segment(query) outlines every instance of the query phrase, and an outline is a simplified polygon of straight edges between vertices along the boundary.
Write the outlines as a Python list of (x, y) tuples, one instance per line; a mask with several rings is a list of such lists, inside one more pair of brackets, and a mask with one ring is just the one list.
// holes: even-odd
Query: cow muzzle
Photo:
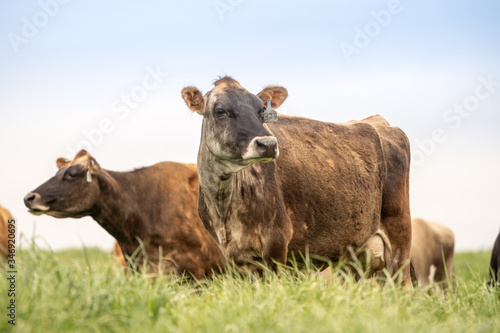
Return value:
[(24, 202), (26, 206), (26, 207), (30, 209), (30, 213), (34, 213), (34, 214), (42, 212), (49, 210), (49, 207), (43, 204), (42, 203), (40, 194), (32, 192), (29, 192), (24, 198)]
[(244, 160), (251, 159), (266, 159), (270, 160), (279, 156), (279, 152), (278, 143), (276, 138), (272, 136), (259, 136), (252, 139), (242, 157)]

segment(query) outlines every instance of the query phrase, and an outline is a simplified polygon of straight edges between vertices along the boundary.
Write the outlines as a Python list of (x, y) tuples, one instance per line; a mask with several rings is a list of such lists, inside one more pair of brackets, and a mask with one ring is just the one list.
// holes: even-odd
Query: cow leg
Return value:
[(266, 241), (263, 250), (263, 260), (265, 264), (271, 271), (276, 272), (277, 270), (277, 263), (285, 265), (286, 264), (288, 248), (288, 242), (282, 237), (278, 237), (274, 239), (270, 237)]
[(387, 231), (392, 248), (392, 253), (389, 273), (394, 274), (403, 267), (402, 272), (402, 282), (405, 287), (409, 288), (412, 286), (410, 268), (411, 232), (411, 219), (409, 213), (407, 214), (402, 214), (398, 216), (387, 216), (382, 218), (382, 224)]
[[(435, 266), (435, 272), (433, 277), (433, 281), (429, 280), (431, 284), (434, 283), (438, 283), (444, 287), (448, 284), (447, 283), (445, 268), (445, 264), (443, 261), (442, 257), (440, 257), (437, 263), (437, 266), (431, 265), (431, 268)], [(441, 252), (440, 255), (442, 256)]]

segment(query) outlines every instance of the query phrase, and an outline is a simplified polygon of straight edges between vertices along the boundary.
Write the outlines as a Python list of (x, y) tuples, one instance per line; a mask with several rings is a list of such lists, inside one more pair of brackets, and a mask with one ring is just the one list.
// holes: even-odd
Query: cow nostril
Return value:
[(24, 201), (25, 205), (29, 208), (35, 203), (37, 196), (40, 196), (36, 193), (30, 192), (24, 197)]
[(246, 160), (247, 159), (266, 159), (267, 162), (269, 158), (272, 159), (277, 157), (279, 153), (278, 148), (278, 143), (275, 137), (270, 136), (262, 137), (257, 137), (253, 138), (249, 145), (247, 147), (246, 151), (242, 154), (242, 158)]
[(267, 145), (267, 143), (262, 141), (256, 140), (256, 144), (257, 148), (262, 149), (266, 149)]
[(277, 143), (276, 139), (270, 137), (266, 137), (264, 138), (260, 138), (255, 140), (255, 148), (258, 153), (261, 157), (275, 157), (275, 156), (277, 152)]

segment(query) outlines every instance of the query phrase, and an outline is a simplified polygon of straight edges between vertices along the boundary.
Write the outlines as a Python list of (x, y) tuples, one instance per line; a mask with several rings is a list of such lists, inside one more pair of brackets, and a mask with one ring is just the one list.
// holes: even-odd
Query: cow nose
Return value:
[(277, 151), (278, 146), (277, 139), (274, 137), (262, 137), (264, 138), (259, 138), (255, 140), (255, 146), (261, 157), (277, 157)]
[(27, 208), (32, 208), (32, 206), (35, 201), (40, 199), (40, 195), (37, 193), (29, 192), (24, 198), (24, 202)]

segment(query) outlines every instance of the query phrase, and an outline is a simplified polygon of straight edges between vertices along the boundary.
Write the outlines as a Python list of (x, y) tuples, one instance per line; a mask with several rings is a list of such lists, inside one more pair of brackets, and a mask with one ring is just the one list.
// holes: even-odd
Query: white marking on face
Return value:
[(250, 143), (248, 144), (247, 149), (246, 149), (244, 154), (241, 155), (244, 160), (248, 159), (257, 158), (261, 158), (261, 153), (258, 151), (256, 141), (259, 140), (270, 139), (276, 143), (275, 153), (275, 157), (276, 159), (279, 155), (279, 149), (278, 145), (277, 140), (275, 137), (271, 136), (260, 136), (252, 139)]
[(31, 205), (31, 209), (34, 210), (42, 211), (42, 212), (50, 210), (49, 209), (49, 207), (39, 203), (40, 202), (35, 202)]

